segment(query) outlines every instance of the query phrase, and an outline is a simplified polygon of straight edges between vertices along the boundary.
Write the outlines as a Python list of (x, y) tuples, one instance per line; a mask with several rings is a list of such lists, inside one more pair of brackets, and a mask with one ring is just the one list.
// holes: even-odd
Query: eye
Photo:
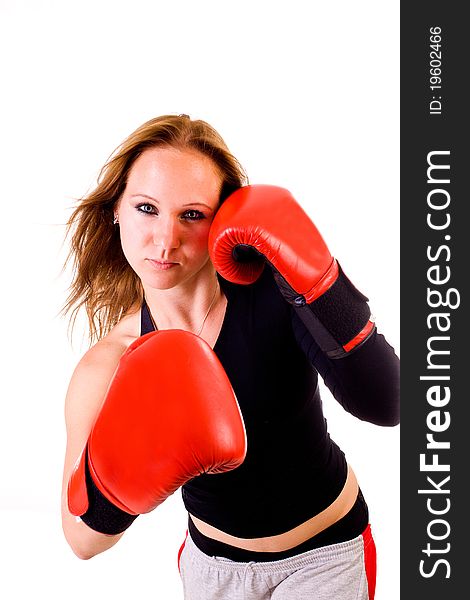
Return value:
[(143, 203), (136, 206), (136, 209), (140, 212), (144, 213), (145, 214), (157, 214), (157, 211), (155, 207), (151, 204), (147, 203)]
[(199, 211), (194, 209), (190, 209), (183, 214), (183, 219), (190, 221), (195, 221), (199, 220), (204, 219), (206, 218), (204, 214), (203, 213)]

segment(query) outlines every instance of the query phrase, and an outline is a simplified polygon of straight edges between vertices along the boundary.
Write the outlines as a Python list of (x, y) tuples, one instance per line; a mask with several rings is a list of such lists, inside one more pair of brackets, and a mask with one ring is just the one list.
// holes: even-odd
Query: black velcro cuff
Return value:
[(89, 504), (87, 511), (80, 517), (82, 521), (92, 529), (100, 533), (111, 535), (116, 535), (122, 533), (131, 525), (138, 515), (132, 515), (120, 509), (113, 504), (105, 497), (94, 483), (89, 470), (87, 458), (85, 462), (86, 476), (86, 481)]
[(358, 291), (344, 273), (338, 263), (339, 275), (333, 285), (322, 295), (309, 305), (310, 309), (340, 346), (346, 345), (362, 331), (369, 321), (371, 313), (368, 303), (368, 298)]
[(291, 287), (280, 273), (271, 265), (275, 280), (283, 296), (293, 307), (322, 351), (328, 356), (335, 359), (344, 357), (361, 345), (354, 346), (351, 350), (347, 351), (343, 348), (361, 333), (370, 319), (371, 313), (368, 303), (368, 298), (358, 291), (346, 276), (338, 263), (338, 277), (334, 283), (325, 293), (308, 305), (304, 296), (299, 294)]

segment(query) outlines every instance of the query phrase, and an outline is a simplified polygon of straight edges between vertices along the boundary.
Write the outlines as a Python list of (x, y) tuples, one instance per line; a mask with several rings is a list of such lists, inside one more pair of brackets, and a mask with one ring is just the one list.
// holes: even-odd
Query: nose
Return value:
[(169, 252), (170, 250), (178, 248), (181, 244), (180, 235), (178, 224), (174, 219), (169, 218), (159, 219), (154, 227), (153, 236), (153, 241), (154, 245), (161, 247), (165, 252)]

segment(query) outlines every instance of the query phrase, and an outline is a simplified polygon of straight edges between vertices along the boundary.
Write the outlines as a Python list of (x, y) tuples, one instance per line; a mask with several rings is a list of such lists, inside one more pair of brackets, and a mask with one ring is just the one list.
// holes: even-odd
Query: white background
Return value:
[[(138, 519), (117, 546), (85, 563), (75, 557), (63, 538), (60, 523), (60, 486), (64, 448), (63, 399), (72, 370), (87, 345), (67, 340), (67, 322), (57, 315), (66, 296), (69, 274), (62, 275), (64, 225), (75, 201), (93, 186), (99, 169), (113, 149), (141, 123), (159, 114), (184, 112), (213, 124), (248, 171), (252, 183), (270, 183), (289, 188), (311, 216), (348, 275), (369, 298), (379, 327), (399, 353), (399, 4), (395, 2), (246, 1), (97, 1), (0, 0), (1, 105), (1, 212), (0, 229), (2, 341), (0, 439), (0, 597), (9, 599), (48, 598), (182, 598), (175, 558), (185, 532), (186, 520), (179, 492), (151, 514)], [(376, 600), (396, 600), (399, 596), (399, 428), (380, 428), (351, 418), (324, 392), (324, 406), (332, 436), (345, 451), (367, 499), (379, 557)]]

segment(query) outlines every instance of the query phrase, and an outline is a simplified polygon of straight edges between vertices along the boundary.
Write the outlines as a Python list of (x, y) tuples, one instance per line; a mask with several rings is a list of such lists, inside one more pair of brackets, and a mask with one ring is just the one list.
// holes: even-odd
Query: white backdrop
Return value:
[[(399, 3), (367, 0), (337, 2), (258, 0), (90, 1), (0, 0), (1, 104), (1, 295), (2, 333), (0, 447), (0, 597), (9, 599), (44, 598), (149, 598), (182, 599), (175, 557), (185, 532), (186, 520), (179, 492), (151, 514), (138, 519), (117, 546), (85, 563), (75, 557), (63, 538), (60, 523), (60, 485), (64, 449), (63, 400), (71, 372), (86, 346), (68, 343), (66, 322), (58, 316), (70, 278), (60, 272), (67, 248), (63, 246), (64, 225), (74, 201), (88, 191), (110, 152), (141, 123), (158, 114), (184, 112), (214, 124), (247, 170), (252, 183), (269, 183), (288, 187), (311, 216), (350, 277), (369, 298), (379, 327), (399, 353)], [(370, 505), (371, 520), (379, 554), (377, 600), (397, 600), (399, 594), (399, 428), (387, 429), (363, 423), (347, 415), (325, 391), (324, 404), (332, 437), (343, 447)]]

